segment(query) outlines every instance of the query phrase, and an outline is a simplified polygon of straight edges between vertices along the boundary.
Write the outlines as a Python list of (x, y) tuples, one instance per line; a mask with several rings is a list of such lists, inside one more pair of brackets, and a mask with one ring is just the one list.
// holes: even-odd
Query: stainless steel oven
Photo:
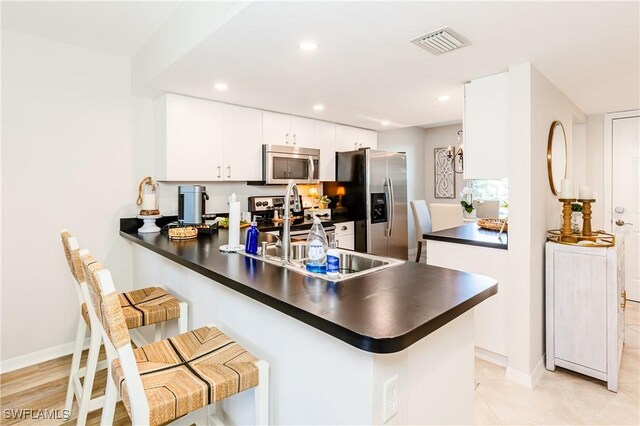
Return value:
[(265, 184), (286, 184), (292, 180), (297, 183), (308, 184), (314, 184), (319, 182), (319, 168), (320, 150), (316, 149), (285, 145), (273, 145), (263, 144), (263, 180)]

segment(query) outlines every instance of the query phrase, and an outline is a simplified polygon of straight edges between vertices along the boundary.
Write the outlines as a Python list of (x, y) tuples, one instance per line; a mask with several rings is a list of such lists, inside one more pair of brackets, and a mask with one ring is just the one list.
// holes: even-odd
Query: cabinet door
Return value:
[(291, 137), (290, 142), (294, 145), (304, 147), (311, 147), (314, 142), (314, 120), (306, 118), (292, 116), (290, 117), (291, 127)]
[(223, 137), (224, 165), (223, 172), (224, 180), (239, 181), (256, 181), (262, 179), (262, 111), (254, 109), (230, 105), (224, 105), (224, 122)]
[(377, 149), (377, 132), (369, 130), (357, 129), (358, 148), (368, 147), (372, 149)]
[(352, 250), (356, 249), (355, 248), (355, 241), (354, 234), (343, 234), (339, 236), (336, 235), (336, 244), (337, 248)]
[(357, 144), (357, 129), (353, 127), (341, 125), (336, 125), (336, 152), (340, 152), (351, 151), (358, 149)]
[(188, 97), (173, 95), (167, 95), (166, 100), (166, 160), (166, 179), (176, 181), (214, 181), (222, 179), (222, 173), (218, 174), (218, 166), (221, 170), (223, 165), (222, 104)]
[(494, 179), (507, 178), (507, 152), (508, 98), (508, 72), (475, 80), (465, 85), (464, 127), (464, 179)]
[(292, 143), (290, 128), (290, 116), (282, 114), (264, 111), (263, 114), (263, 132), (262, 139), (264, 144), (283, 145), (288, 145)]
[(320, 161), (320, 168), (319, 179), (322, 181), (335, 181), (336, 128), (336, 124), (320, 121), (315, 121), (314, 136), (312, 147), (321, 150)]

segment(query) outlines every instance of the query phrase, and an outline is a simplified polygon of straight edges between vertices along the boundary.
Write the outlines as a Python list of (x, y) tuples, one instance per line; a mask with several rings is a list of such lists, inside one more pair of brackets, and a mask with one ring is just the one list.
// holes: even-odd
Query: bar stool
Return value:
[(431, 217), (425, 200), (412, 200), (410, 204), (414, 218), (415, 227), (417, 243), (417, 251), (416, 262), (419, 263), (421, 256), (423, 243), (425, 242), (423, 235), (433, 232), (432, 231)]
[[(108, 366), (106, 362), (97, 362), (102, 340), (98, 324), (91, 321), (90, 311), (87, 304), (88, 296), (81, 259), (86, 250), (80, 250), (77, 240), (67, 230), (61, 230), (62, 244), (71, 273), (76, 283), (80, 311), (65, 404), (65, 410), (71, 413), (74, 397), (77, 401), (79, 409), (77, 419), (77, 425), (85, 424), (88, 413), (102, 407), (104, 400), (104, 396), (91, 399), (91, 394), (96, 371), (104, 369)], [(155, 325), (155, 339), (159, 340), (164, 331), (164, 323), (169, 320), (177, 320), (179, 333), (187, 332), (188, 328), (188, 304), (179, 300), (159, 287), (151, 287), (118, 294), (119, 303), (123, 311), (127, 327), (132, 329), (147, 325)], [(90, 332), (90, 344), (86, 367), (80, 368), (81, 357), (87, 328)], [(84, 382), (79, 381), (84, 376)]]
[[(205, 407), (209, 407), (222, 399), (255, 387), (255, 420), (257, 424), (268, 424), (269, 389), (268, 362), (259, 360), (214, 326), (207, 326), (135, 349), (130, 345), (130, 337), (124, 314), (109, 271), (103, 268), (90, 254), (81, 257), (87, 281), (89, 313), (97, 322), (104, 339), (109, 367), (106, 396), (100, 425), (112, 425), (117, 396), (121, 395), (127, 411), (134, 425), (159, 425), (179, 419), (183, 422), (190, 421), (183, 417)], [(215, 422), (220, 424), (220, 419), (215, 416)], [(207, 423), (211, 420), (207, 413)]]

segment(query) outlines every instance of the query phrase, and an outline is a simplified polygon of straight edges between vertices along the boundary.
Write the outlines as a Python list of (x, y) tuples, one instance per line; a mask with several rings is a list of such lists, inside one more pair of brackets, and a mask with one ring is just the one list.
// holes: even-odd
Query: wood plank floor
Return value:
[[(38, 410), (63, 410), (65, 401), (71, 359), (70, 355), (0, 375), (0, 403), (2, 410), (2, 417), (0, 421), (1, 425), (50, 425), (55, 424), (76, 425), (77, 404), (74, 400), (70, 421), (44, 419), (40, 420), (26, 419), (7, 419), (5, 410), (27, 409)], [(95, 375), (92, 397), (103, 395), (106, 384), (106, 370), (102, 370)], [(117, 402), (113, 425), (132, 425), (122, 402)], [(89, 414), (86, 425), (99, 425), (102, 410), (98, 410)], [(84, 351), (81, 365), (84, 365), (88, 351)], [(100, 352), (100, 360), (105, 359), (104, 351)]]

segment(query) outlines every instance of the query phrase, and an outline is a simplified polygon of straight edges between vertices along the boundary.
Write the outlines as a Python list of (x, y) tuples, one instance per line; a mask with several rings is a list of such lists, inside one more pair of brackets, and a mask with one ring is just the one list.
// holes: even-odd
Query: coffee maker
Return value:
[(182, 185), (178, 187), (178, 221), (180, 224), (199, 225), (204, 223), (204, 217), (206, 210), (206, 202), (209, 198), (206, 192), (206, 187), (201, 185)]

